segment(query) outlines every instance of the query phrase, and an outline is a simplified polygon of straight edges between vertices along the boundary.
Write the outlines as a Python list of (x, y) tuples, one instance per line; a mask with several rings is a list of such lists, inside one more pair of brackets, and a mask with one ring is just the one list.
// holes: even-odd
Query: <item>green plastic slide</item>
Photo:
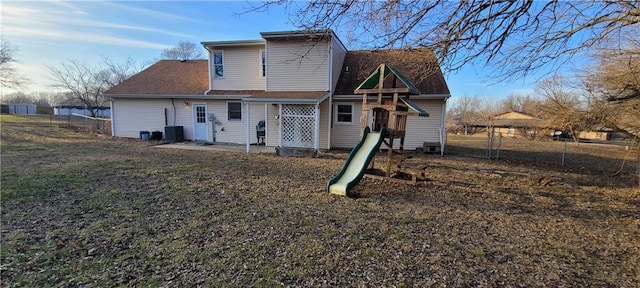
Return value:
[(363, 137), (359, 143), (352, 149), (342, 169), (328, 182), (327, 187), (328, 192), (333, 194), (345, 196), (353, 196), (348, 193), (360, 181), (364, 174), (370, 161), (374, 157), (382, 142), (384, 131), (376, 132), (370, 132), (370, 128), (366, 127), (364, 130)]

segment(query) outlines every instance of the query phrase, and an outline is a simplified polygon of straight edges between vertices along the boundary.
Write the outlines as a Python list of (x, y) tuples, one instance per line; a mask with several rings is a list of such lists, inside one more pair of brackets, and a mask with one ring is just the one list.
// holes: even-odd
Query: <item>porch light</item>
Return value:
[(188, 101), (184, 101), (184, 106), (189, 106), (190, 104)]

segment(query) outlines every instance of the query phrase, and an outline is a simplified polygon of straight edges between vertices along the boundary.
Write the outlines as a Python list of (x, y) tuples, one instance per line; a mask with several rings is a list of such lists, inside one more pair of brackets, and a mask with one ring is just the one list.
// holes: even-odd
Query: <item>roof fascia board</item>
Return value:
[(211, 47), (220, 47), (241, 46), (254, 46), (263, 45), (267, 42), (263, 39), (255, 39), (253, 40), (243, 40), (221, 41), (209, 41), (201, 42), (202, 45), (206, 47), (208, 46)]
[(168, 99), (172, 98), (181, 99), (200, 99), (205, 100), (228, 99), (242, 99), (250, 95), (211, 95), (195, 94), (191, 95), (183, 94), (178, 95), (176, 94), (104, 94), (105, 97), (112, 98), (124, 98), (133, 99), (137, 98), (152, 99)]
[(241, 99), (245, 102), (256, 103), (262, 103), (266, 102), (271, 103), (284, 103), (305, 104), (316, 104), (322, 102), (320, 99), (307, 99), (285, 98), (256, 98), (246, 97), (248, 98), (243, 98)]
[(332, 36), (336, 36), (330, 28), (325, 30), (300, 30), (282, 31), (264, 32), (260, 32), (260, 35), (265, 39), (272, 38), (295, 37), (323, 36), (328, 34)]

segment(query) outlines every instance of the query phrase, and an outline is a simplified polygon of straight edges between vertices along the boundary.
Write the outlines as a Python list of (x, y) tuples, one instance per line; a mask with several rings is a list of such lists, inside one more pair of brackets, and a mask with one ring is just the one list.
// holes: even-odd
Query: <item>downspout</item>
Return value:
[(329, 52), (328, 59), (327, 69), (328, 75), (328, 84), (327, 91), (332, 92), (332, 69), (332, 48), (331, 41), (332, 40), (328, 41), (328, 54)]
[(444, 102), (442, 106), (442, 110), (440, 134), (440, 143), (441, 147), (440, 152), (441, 156), (443, 156), (446, 143), (446, 106), (448, 98), (449, 97), (446, 97), (443, 102)]
[(249, 153), (250, 151), (250, 111), (250, 107), (248, 102), (245, 102), (246, 108), (246, 132), (246, 153)]
[(110, 115), (111, 123), (112, 137), (115, 137), (115, 132), (114, 115), (114, 110), (113, 101), (111, 98), (110, 103)]
[(333, 93), (333, 47), (332, 42), (334, 38), (332, 36), (329, 42), (329, 61), (328, 65), (329, 81), (329, 102), (328, 104), (329, 108), (328, 113), (329, 113), (328, 117), (327, 136), (328, 134), (327, 141), (327, 145), (328, 149), (331, 149), (331, 133), (332, 111), (333, 103), (332, 99)]
[(171, 98), (171, 101), (173, 109), (173, 126), (176, 126), (176, 116), (177, 114), (175, 105), (174, 98)]

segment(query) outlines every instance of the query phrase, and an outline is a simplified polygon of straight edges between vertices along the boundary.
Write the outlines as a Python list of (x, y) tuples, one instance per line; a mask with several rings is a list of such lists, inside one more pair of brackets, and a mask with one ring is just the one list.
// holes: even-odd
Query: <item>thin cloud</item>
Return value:
[(144, 15), (162, 19), (166, 20), (167, 19), (172, 19), (191, 22), (198, 23), (206, 23), (196, 19), (192, 18), (159, 11), (150, 9), (144, 8), (113, 2), (100, 2), (100, 4), (111, 6), (125, 11)]
[[(45, 13), (36, 9), (27, 7), (12, 7), (11, 6), (3, 8), (3, 22), (5, 27), (14, 24), (19, 24), (19, 26), (29, 26), (33, 29), (40, 29), (44, 26), (54, 27), (52, 25), (60, 25), (60, 29), (68, 29), (69, 27), (78, 28), (94, 27), (99, 28), (110, 28), (137, 31), (150, 32), (159, 34), (184, 38), (193, 38), (195, 36), (166, 30), (142, 26), (121, 24), (80, 18), (69, 18), (68, 14), (56, 13), (58, 11), (48, 11)], [(28, 17), (37, 14), (42, 15), (37, 18)]]
[(129, 30), (149, 32), (160, 34), (185, 38), (193, 38), (193, 36), (181, 33), (169, 31), (153, 28), (141, 26), (128, 25), (113, 23), (96, 21), (86, 20), (82, 20), (80, 21), (72, 21), (75, 23), (81, 25), (96, 27), (101, 28), (111, 28)]
[[(3, 23), (3, 36), (17, 38), (25, 40), (40, 40), (44, 39), (59, 40), (69, 40), (77, 42), (97, 43), (101, 44), (142, 48), (164, 49), (170, 46), (150, 41), (140, 40), (131, 36), (127, 37), (126, 31), (137, 31), (183, 38), (193, 38), (186, 34), (150, 27), (107, 22), (85, 18), (81, 14), (77, 17), (71, 17), (57, 6), (59, 4), (67, 9), (73, 9), (62, 2), (46, 2), (38, 6), (25, 6), (13, 1), (12, 5), (4, 5), (2, 13)], [(91, 31), (97, 28), (104, 31)], [(77, 11), (84, 11), (78, 8)]]
[(69, 12), (71, 12), (78, 15), (88, 15), (89, 13), (67, 1), (49, 0), (51, 1), (45, 1), (51, 4), (59, 6), (66, 9)]
[(74, 31), (72, 34), (67, 31), (55, 30), (36, 30), (27, 28), (13, 27), (5, 27), (4, 30), (5, 35), (9, 36), (13, 36), (17, 38), (23, 38), (36, 37), (57, 40), (67, 40), (79, 42), (86, 42), (107, 45), (121, 46), (142, 48), (163, 49), (170, 48), (171, 46), (159, 43), (124, 38), (98, 34)]

